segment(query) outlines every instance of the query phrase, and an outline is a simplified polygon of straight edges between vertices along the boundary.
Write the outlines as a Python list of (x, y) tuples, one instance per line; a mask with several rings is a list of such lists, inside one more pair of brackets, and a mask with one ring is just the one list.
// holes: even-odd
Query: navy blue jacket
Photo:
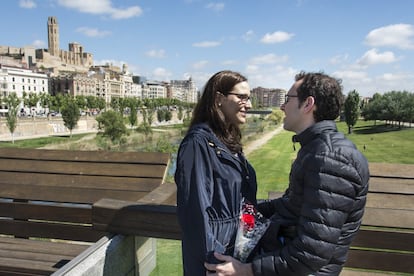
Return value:
[(271, 217), (272, 221), (282, 226), (295, 226), (297, 235), (283, 247), (258, 258), (253, 261), (253, 270), (255, 275), (292, 275), (296, 276), (305, 275), (339, 275), (343, 265), (346, 261), (348, 249), (360, 226), (364, 210), (368, 188), (369, 173), (367, 160), (356, 148), (354, 144), (338, 132), (334, 121), (323, 121), (317, 123), (294, 137), (294, 142), (299, 142), (301, 146), (296, 159), (292, 165), (289, 181), (289, 186), (284, 196), (274, 200), (258, 204), (259, 211), (267, 217)]
[(184, 275), (194, 276), (205, 275), (204, 263), (208, 252), (215, 251), (230, 255), (233, 254), (235, 236), (239, 220), (240, 203), (243, 197), (256, 205), (257, 186), (255, 171), (242, 154), (235, 155), (218, 139), (206, 124), (199, 124), (192, 127), (181, 143), (177, 157), (177, 166), (175, 174), (175, 180), (177, 187), (177, 210), (178, 220), (182, 230), (182, 247)]

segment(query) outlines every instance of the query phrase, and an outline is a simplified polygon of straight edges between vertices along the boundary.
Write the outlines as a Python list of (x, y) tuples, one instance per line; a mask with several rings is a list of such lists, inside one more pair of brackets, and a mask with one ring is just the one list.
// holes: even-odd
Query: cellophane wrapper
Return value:
[(236, 236), (235, 244), (235, 248), (233, 256), (240, 261), (244, 263), (247, 259), (252, 251), (256, 246), (260, 239), (268, 228), (270, 224), (270, 220), (266, 218), (259, 212), (257, 210), (254, 205), (249, 202), (243, 198), (240, 209), (240, 220), (239, 225)]

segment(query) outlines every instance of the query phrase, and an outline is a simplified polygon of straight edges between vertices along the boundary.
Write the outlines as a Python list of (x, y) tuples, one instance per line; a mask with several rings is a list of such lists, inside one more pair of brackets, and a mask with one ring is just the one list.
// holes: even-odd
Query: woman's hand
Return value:
[[(217, 275), (218, 276), (229, 276), (233, 275), (242, 276), (253, 276), (252, 267), (250, 263), (245, 264), (230, 256), (220, 254), (215, 252), (214, 255), (218, 260), (223, 261), (223, 263), (217, 264), (213, 264), (205, 263), (205, 266), (208, 271), (207, 271), (206, 275), (209, 276)], [(209, 271), (215, 271), (213, 272), (208, 272)]]

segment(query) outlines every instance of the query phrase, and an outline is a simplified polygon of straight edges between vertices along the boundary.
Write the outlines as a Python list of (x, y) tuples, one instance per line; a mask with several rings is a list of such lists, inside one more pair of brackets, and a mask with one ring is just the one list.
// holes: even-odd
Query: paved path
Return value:
[(254, 140), (249, 142), (245, 145), (243, 150), (245, 155), (247, 155), (259, 148), (268, 142), (272, 137), (276, 135), (281, 131), (283, 130), (283, 125), (280, 125), (275, 129), (262, 135), (262, 136), (257, 139)]

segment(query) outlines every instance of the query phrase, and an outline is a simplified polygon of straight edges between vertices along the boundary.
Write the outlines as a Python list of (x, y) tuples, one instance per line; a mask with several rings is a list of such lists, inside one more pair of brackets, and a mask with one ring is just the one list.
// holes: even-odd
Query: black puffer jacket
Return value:
[(302, 144), (297, 156), (292, 166), (288, 188), (283, 197), (270, 201), (266, 201), (259, 204), (259, 210), (266, 216), (272, 218), (273, 223), (283, 226), (295, 225), (296, 233), (281, 249), (267, 253), (253, 260), (253, 270), (255, 275), (327, 275), (339, 275), (346, 258), (350, 244), (360, 226), (364, 210), (368, 188), (369, 173), (367, 160), (356, 148), (354, 144), (345, 138), (343, 134), (338, 132), (335, 123), (331, 121), (323, 121), (317, 123), (298, 135), (293, 137), (293, 141)]

